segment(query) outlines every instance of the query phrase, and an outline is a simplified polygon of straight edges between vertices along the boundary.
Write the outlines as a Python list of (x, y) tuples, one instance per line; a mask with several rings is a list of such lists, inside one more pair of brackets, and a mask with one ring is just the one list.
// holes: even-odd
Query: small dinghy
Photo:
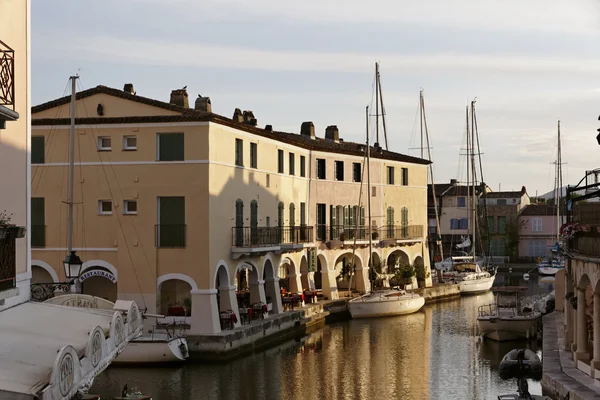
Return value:
[(548, 396), (530, 394), (528, 388), (528, 383), (526, 378), (530, 378), (538, 380), (542, 378), (542, 363), (538, 356), (533, 351), (526, 349), (514, 349), (507, 353), (502, 360), (499, 366), (499, 374), (501, 378), (505, 380), (513, 378), (517, 378), (517, 393), (498, 395), (497, 400), (550, 400)]
[(503, 380), (514, 378), (526, 377), (538, 380), (542, 378), (542, 363), (539, 357), (532, 351), (528, 349), (513, 349), (504, 356), (499, 366), (499, 375)]

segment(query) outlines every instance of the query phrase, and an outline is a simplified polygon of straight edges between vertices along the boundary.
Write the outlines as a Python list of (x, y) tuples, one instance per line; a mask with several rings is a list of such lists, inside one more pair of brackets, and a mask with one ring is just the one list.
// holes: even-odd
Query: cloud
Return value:
[[(600, 74), (600, 59), (584, 59), (553, 57), (503, 56), (498, 55), (449, 53), (429, 54), (374, 54), (301, 52), (295, 51), (271, 51), (258, 49), (218, 46), (201, 43), (193, 43), (140, 40), (130, 40), (106, 36), (46, 37), (39, 38), (37, 58), (61, 58), (66, 56), (73, 59), (83, 59), (101, 61), (113, 60), (118, 64), (126, 63), (150, 65), (203, 67), (284, 71), (330, 71), (363, 72), (372, 70), (374, 60), (381, 60), (388, 73), (460, 70), (466, 72), (471, 71), (502, 72), (522, 72), (535, 74), (556, 73)], [(56, 49), (55, 43), (62, 43), (60, 49)]]
[[(575, 2), (567, 2), (560, 0), (478, 0), (423, 0), (419, 1), (403, 0), (372, 0), (368, 2), (361, 0), (306, 0), (293, 2), (277, 0), (204, 0), (200, 2), (193, 0), (170, 0), (168, 4), (169, 9), (179, 10), (182, 16), (193, 18), (196, 13), (209, 14), (214, 18), (229, 20), (239, 17), (268, 19), (281, 18), (292, 20), (326, 22), (333, 21), (387, 23), (400, 23), (421, 24), (442, 27), (456, 27), (464, 29), (501, 30), (527, 30), (554, 31), (580, 33), (598, 33), (598, 25), (600, 14), (597, 3), (593, 0), (582, 0)], [(164, 0), (137, 0), (138, 3), (149, 3), (166, 6)]]

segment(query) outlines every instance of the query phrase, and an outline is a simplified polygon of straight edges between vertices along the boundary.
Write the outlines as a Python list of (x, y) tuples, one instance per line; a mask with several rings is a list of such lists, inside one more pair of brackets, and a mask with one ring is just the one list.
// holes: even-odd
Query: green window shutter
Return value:
[(45, 163), (45, 136), (32, 136), (31, 141), (31, 164), (41, 164)]
[(184, 161), (184, 133), (162, 133), (158, 134), (159, 150), (159, 161)]
[(45, 198), (31, 198), (31, 245), (34, 247), (45, 247)]
[(364, 207), (361, 206), (360, 209), (360, 224), (361, 226), (365, 226), (365, 211)]
[(258, 224), (258, 214), (257, 216), (258, 210), (258, 205), (256, 200), (252, 200), (251, 203), (251, 209), (250, 224), (252, 228), (257, 228)]
[(284, 227), (284, 205), (281, 201), (278, 206), (278, 226), (282, 227), (283, 225)]
[(402, 220), (401, 222), (403, 226), (407, 226), (408, 224), (408, 208), (404, 207), (402, 209)]
[(185, 247), (186, 243), (185, 207), (185, 197), (159, 197), (159, 214), (158, 243), (159, 247)]
[(289, 207), (289, 225), (290, 227), (294, 227), (295, 225), (295, 207), (294, 203), (291, 203)]
[(337, 209), (335, 206), (331, 205), (330, 208), (330, 219), (331, 223), (329, 223), (333, 226), (337, 225)]
[(387, 212), (387, 225), (389, 226), (393, 226), (394, 224), (394, 211), (393, 207), (388, 207)]

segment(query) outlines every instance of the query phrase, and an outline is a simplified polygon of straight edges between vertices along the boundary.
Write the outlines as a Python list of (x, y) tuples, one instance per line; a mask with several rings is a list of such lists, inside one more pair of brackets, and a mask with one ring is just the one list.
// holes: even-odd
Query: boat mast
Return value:
[[(421, 142), (423, 145), (423, 128), (426, 136), (426, 142), (428, 154), (428, 158), (430, 162), (429, 167), (429, 171), (431, 179), (433, 200), (435, 212), (436, 224), (436, 234), (437, 232), (436, 242), (439, 248), (441, 259), (443, 262), (444, 258), (443, 251), (443, 247), (441, 239), (441, 230), (438, 211), (437, 199), (435, 189), (435, 184), (431, 151), (426, 117), (425, 112), (424, 99), (423, 95), (423, 91), (421, 88), (420, 93), (420, 113), (422, 117), (421, 120)], [(423, 148), (421, 148), (421, 158), (423, 158)]]
[(562, 217), (560, 213), (562, 190), (562, 170), (561, 149), (560, 126), (560, 120), (558, 120), (558, 145), (557, 154), (555, 186), (555, 201), (557, 209), (556, 216), (556, 242), (559, 243), (559, 236), (560, 228), (562, 224)]
[[(379, 143), (379, 67), (377, 61), (375, 64), (376, 74), (375, 91), (376, 111), (376, 115), (375, 113), (376, 119), (376, 143)], [(368, 137), (367, 139), (367, 145), (368, 143)], [(368, 126), (368, 121), (367, 124)]]
[(366, 134), (367, 156), (367, 191), (368, 207), (367, 211), (368, 219), (368, 228), (369, 256), (368, 258), (369, 278), (371, 290), (372, 290), (373, 284), (371, 277), (372, 261), (372, 234), (371, 211), (371, 192), (370, 169), (370, 158), (369, 123), (369, 106), (366, 106)]
[(466, 165), (466, 171), (467, 205), (467, 238), (471, 234), (473, 234), (473, 241), (474, 239), (474, 232), (472, 232), (472, 221), (470, 221), (471, 214), (472, 200), (470, 190), (470, 153), (471, 146), (470, 145), (470, 137), (469, 114), (469, 110), (467, 105), (466, 110), (466, 127), (467, 145), (466, 154), (467, 158)]
[(477, 235), (477, 207), (476, 184), (476, 175), (475, 152), (475, 136), (474, 115), (474, 111), (475, 103), (474, 99), (471, 103), (471, 144), (472, 148), (471, 153), (471, 162), (472, 194), (473, 201), (472, 202), (473, 206), (472, 213), (473, 235), (472, 249), (475, 262), (476, 251)]
[(67, 205), (68, 203), (68, 220), (67, 247), (68, 255), (71, 254), (73, 247), (73, 208), (74, 186), (74, 148), (75, 126), (76, 102), (76, 81), (79, 76), (72, 76), (70, 77), (72, 89), (71, 93), (70, 122), (69, 153), (69, 171), (68, 194)]
[(376, 76), (377, 74), (377, 83), (379, 94), (379, 99), (381, 106), (381, 112), (383, 127), (384, 138), (386, 147), (386, 150), (389, 150), (387, 134), (385, 115), (385, 110), (383, 100), (381, 85), (381, 81), (379, 71), (377, 66)]

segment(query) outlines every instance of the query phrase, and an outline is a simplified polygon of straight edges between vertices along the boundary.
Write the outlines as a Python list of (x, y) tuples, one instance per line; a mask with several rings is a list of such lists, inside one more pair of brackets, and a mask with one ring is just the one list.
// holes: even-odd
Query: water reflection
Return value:
[[(97, 378), (92, 391), (104, 395), (117, 395), (124, 384), (135, 386), (159, 400), (218, 399), (281, 399), (285, 400), (332, 399), (495, 399), (498, 394), (516, 392), (516, 381), (501, 381), (496, 370), (503, 355), (514, 348), (527, 347), (539, 352), (536, 343), (498, 343), (480, 340), (474, 334), (478, 306), (493, 301), (493, 293), (488, 293), (426, 307), (421, 312), (407, 316), (367, 320), (355, 320), (331, 325), (299, 341), (291, 341), (274, 348), (225, 364), (209, 365), (189, 364), (185, 367), (169, 369), (135, 369), (111, 368)], [(530, 393), (542, 394), (539, 382), (529, 381)], [(531, 295), (537, 293), (538, 284), (536, 276), (525, 283), (532, 289)]]

